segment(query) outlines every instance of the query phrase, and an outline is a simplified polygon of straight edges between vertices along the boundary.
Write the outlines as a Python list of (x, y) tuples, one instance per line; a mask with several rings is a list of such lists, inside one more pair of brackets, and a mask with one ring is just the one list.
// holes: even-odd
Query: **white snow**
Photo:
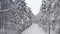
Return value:
[(26, 30), (21, 33), (24, 34), (46, 34), (41, 27), (37, 26), (39, 25), (34, 23), (33, 25)]

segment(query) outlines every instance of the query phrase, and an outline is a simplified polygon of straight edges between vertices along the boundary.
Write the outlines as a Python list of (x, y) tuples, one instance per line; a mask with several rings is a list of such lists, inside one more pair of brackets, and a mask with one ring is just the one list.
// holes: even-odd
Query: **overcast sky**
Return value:
[(31, 9), (33, 14), (36, 15), (39, 13), (42, 2), (42, 0), (25, 0), (26, 4), (27, 2), (27, 7), (28, 5)]

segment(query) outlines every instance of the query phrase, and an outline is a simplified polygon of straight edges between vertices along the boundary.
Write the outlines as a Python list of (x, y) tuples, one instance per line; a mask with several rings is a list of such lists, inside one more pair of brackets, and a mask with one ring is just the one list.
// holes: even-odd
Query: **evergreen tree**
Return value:
[[(8, 32), (7, 34), (9, 34), (9, 32), (8, 32), (9, 30), (15, 31), (19, 33), (20, 33), (29, 27), (30, 25), (32, 25), (31, 20), (32, 19), (32, 16), (33, 14), (31, 12), (30, 8), (26, 6), (26, 3), (24, 1), (26, 0), (18, 0), (13, 2), (12, 0), (5, 0), (6, 4), (7, 4), (7, 2), (10, 4), (6, 6), (4, 5), (5, 4), (4, 2), (2, 3), (3, 4), (2, 6), (4, 6), (4, 7), (1, 7), (2, 9), (0, 10), (0, 17), (1, 19), (0, 19), (0, 23), (2, 23), (0, 24), (1, 25), (0, 27), (2, 27), (0, 28), (1, 29), (1, 28), (4, 29), (4, 31), (7, 31)], [(14, 33), (16, 34), (15, 32), (13, 32)], [(7, 9), (9, 9), (8, 11)], [(11, 34), (12, 32), (10, 32)], [(16, 5), (14, 6), (14, 5)], [(1, 21), (3, 21), (1, 22)], [(10, 2), (10, 3), (9, 3)], [(10, 6), (10, 7), (9, 7)], [(5, 7), (6, 7), (6, 8)], [(2, 25), (1, 25), (2, 24)]]
[[(50, 34), (51, 31), (50, 30), (53, 30), (55, 33), (56, 34), (56, 29), (55, 28), (57, 27), (55, 27), (58, 23), (59, 25), (60, 20), (59, 15), (60, 17), (59, 13), (60, 15), (60, 9), (59, 11), (60, 7), (59, 9), (60, 5), (60, 3), (59, 5), (60, 1), (58, 0), (43, 0), (42, 3), (41, 9), (39, 10), (41, 10), (40, 15), (41, 13), (40, 17), (41, 15), (40, 20), (40, 26), (42, 23), (43, 26), (42, 27), (46, 30), (48, 28), (49, 28), (49, 32), (47, 33)], [(46, 29), (46, 27), (47, 27), (47, 28)], [(59, 27), (58, 28), (59, 30)]]

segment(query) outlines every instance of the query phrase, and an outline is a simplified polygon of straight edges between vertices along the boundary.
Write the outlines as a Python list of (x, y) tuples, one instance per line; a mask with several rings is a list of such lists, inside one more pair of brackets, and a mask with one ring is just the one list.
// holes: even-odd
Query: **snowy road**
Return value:
[(26, 30), (21, 33), (24, 34), (41, 34), (39, 33), (43, 34), (46, 34), (41, 27), (38, 26), (38, 24), (34, 24), (36, 23), (32, 24), (32, 26), (31, 26)]

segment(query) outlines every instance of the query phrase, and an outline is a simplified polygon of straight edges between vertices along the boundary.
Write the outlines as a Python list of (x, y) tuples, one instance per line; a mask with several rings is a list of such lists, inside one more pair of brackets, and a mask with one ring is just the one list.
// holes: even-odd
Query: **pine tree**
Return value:
[[(59, 13), (60, 13), (59, 10), (60, 12), (59, 8), (60, 10), (59, 5), (60, 7), (59, 3), (60, 1), (58, 0), (43, 0), (42, 3), (41, 10), (40, 8), (41, 12), (40, 14), (41, 14), (40, 20), (40, 24), (44, 25), (42, 27), (45, 29), (50, 28), (49, 29), (49, 30), (48, 34), (50, 34), (50, 30), (53, 30), (56, 34), (55, 29), (56, 31), (55, 27), (56, 29), (55, 25), (59, 24), (59, 20), (60, 18), (57, 18), (60, 16)], [(57, 21), (58, 21), (58, 22), (57, 23)], [(47, 27), (48, 28), (46, 28), (46, 27)]]
[[(12, 30), (17, 32), (20, 32), (20, 33), (29, 27), (30, 25), (32, 25), (31, 20), (32, 19), (32, 15), (34, 15), (31, 13), (31, 11), (29, 7), (26, 6), (26, 3), (24, 2), (25, 0), (19, 0), (19, 1), (15, 1), (14, 3), (12, 0), (5, 0), (6, 4), (7, 4), (7, 2), (10, 2), (11, 4), (8, 5), (6, 6), (4, 6), (4, 4), (3, 5), (4, 7), (2, 7), (3, 9), (0, 10), (0, 17), (1, 19), (0, 19), (1, 24), (3, 24), (1, 25), (2, 29), (4, 28), (4, 30), (8, 31), (8, 30)], [(9, 10), (6, 10), (6, 9), (9, 9)], [(10, 5), (10, 7), (8, 7)], [(14, 5), (16, 5), (15, 7)], [(1, 22), (1, 20), (3, 21)], [(7, 7), (5, 8), (5, 7)], [(2, 26), (2, 25), (4, 25)], [(18, 3), (17, 3), (18, 2)], [(11, 7), (12, 7), (12, 8)], [(11, 8), (11, 9), (10, 9)], [(4, 27), (3, 27), (4, 26)]]

